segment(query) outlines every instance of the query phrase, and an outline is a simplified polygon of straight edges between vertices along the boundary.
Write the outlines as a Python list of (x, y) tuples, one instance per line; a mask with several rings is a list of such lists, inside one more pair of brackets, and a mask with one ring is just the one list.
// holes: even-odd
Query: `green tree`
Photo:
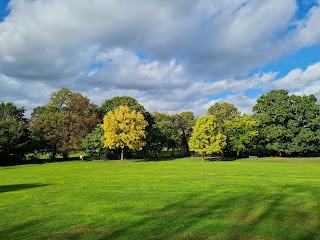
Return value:
[(219, 126), (221, 126), (222, 125), (224, 121), (229, 120), (236, 116), (240, 116), (240, 113), (236, 107), (232, 104), (227, 102), (222, 102), (224, 103), (216, 103), (210, 107), (209, 107), (207, 111), (207, 115), (214, 115)]
[(105, 100), (106, 101), (102, 104), (100, 109), (103, 116), (109, 112), (109, 111), (113, 111), (119, 107), (122, 106), (127, 106), (130, 110), (134, 110), (136, 111), (144, 114), (146, 111), (146, 109), (135, 99), (129, 96), (117, 96), (113, 98)]
[(225, 126), (225, 131), (227, 135), (227, 143), (229, 148), (237, 153), (237, 158), (238, 158), (241, 151), (246, 151), (250, 146), (255, 138), (257, 137), (258, 133), (257, 128), (257, 124), (256, 120), (254, 120), (252, 116), (248, 115), (244, 115), (242, 116), (236, 116), (230, 120), (225, 121), (224, 128)]
[(217, 153), (221, 153), (226, 145), (226, 137), (223, 133), (219, 132), (219, 130), (215, 116), (209, 115), (211, 116), (202, 116), (197, 118), (189, 143), (190, 149), (202, 155), (202, 162), (204, 159), (204, 155), (207, 154)]
[(83, 150), (91, 157), (93, 157), (99, 159), (107, 157), (107, 153), (103, 143), (102, 140), (102, 138), (104, 134), (101, 124), (98, 124), (93, 130), (91, 133), (87, 134), (85, 138), (82, 141), (81, 145)]
[(52, 159), (55, 159), (57, 153), (60, 152), (64, 155), (65, 159), (70, 151), (77, 151), (81, 149), (81, 144), (82, 140), (101, 120), (99, 110), (95, 104), (90, 103), (89, 99), (83, 96), (79, 93), (72, 93), (69, 89), (63, 88), (58, 91), (53, 93), (50, 97), (49, 103), (46, 105), (41, 107), (35, 108), (31, 116), (30, 126), (34, 139), (43, 140), (51, 147)]
[(127, 106), (121, 106), (113, 111), (109, 111), (104, 117), (102, 127), (104, 131), (103, 143), (105, 147), (110, 149), (121, 148), (121, 161), (123, 161), (124, 153), (124, 148), (128, 148), (134, 150), (142, 150), (142, 147), (146, 144), (145, 140), (146, 134), (145, 129), (148, 124), (144, 117), (141, 113), (134, 110), (131, 111)]
[(317, 100), (314, 95), (302, 96), (290, 95), (290, 99), (291, 105), (290, 111), (292, 115), (292, 119), (288, 120), (288, 129), (289, 127), (295, 136), (289, 144), (286, 153), (288, 155), (303, 155), (311, 153), (319, 153), (320, 135), (320, 105), (317, 104)]
[(191, 136), (194, 124), (194, 116), (192, 112), (183, 112), (179, 114), (177, 114), (175, 115), (177, 123), (177, 126), (180, 132), (180, 136), (182, 145), (183, 145), (187, 152), (187, 155), (190, 155), (189, 146), (189, 144), (188, 143)]
[(260, 145), (263, 146), (272, 153), (276, 153), (280, 155), (284, 155), (288, 147), (289, 142), (295, 137), (293, 132), (288, 127), (289, 121), (291, 121), (293, 117), (290, 110), (291, 106), (290, 98), (287, 90), (272, 90), (266, 94), (261, 96), (257, 100), (257, 104), (253, 107), (253, 111), (255, 118), (259, 121), (259, 126)]
[(179, 133), (179, 129), (177, 119), (175, 115), (171, 115), (167, 113), (154, 112), (153, 114), (155, 121), (155, 125), (154, 127), (158, 130), (159, 134), (158, 138), (159, 142), (157, 157), (162, 150), (164, 146), (168, 149), (172, 149), (172, 155), (174, 152), (174, 150), (177, 146), (179, 142), (180, 138)]
[(175, 114), (171, 115), (167, 113), (154, 112), (153, 115), (155, 122), (153, 128), (156, 129), (157, 135), (157, 147), (158, 145), (157, 157), (164, 146), (168, 149), (172, 149), (172, 154), (174, 153), (174, 149), (178, 147), (182, 147), (186, 150), (188, 155), (190, 155), (188, 142), (192, 132), (192, 128), (194, 124), (194, 116), (192, 112), (183, 112), (179, 114)]
[(319, 152), (319, 136), (320, 116), (320, 108), (314, 95), (304, 96), (289, 95), (288, 90), (273, 90), (257, 99), (257, 103), (253, 108), (254, 117), (259, 121), (259, 132), (260, 146), (263, 146), (272, 153), (280, 155), (296, 155)]
[(0, 162), (1, 165), (14, 164), (20, 162), (24, 160), (25, 156), (24, 154), (28, 151), (29, 138), (29, 134), (26, 117), (24, 117), (25, 109), (16, 107), (13, 103), (7, 103), (1, 102), (0, 105), (0, 157), (1, 155)]

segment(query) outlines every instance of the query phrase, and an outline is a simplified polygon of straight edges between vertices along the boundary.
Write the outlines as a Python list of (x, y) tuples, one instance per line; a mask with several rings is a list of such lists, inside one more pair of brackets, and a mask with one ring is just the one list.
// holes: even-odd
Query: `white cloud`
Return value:
[(122, 48), (127, 49), (138, 49), (148, 52), (156, 59), (172, 59), (178, 57), (189, 64), (188, 69), (212, 78), (229, 77), (233, 74), (238, 74), (250, 68), (263, 63), (282, 53), (277, 46), (280, 39), (278, 33), (285, 30), (294, 14), (297, 7), (294, 0), (251, 1), (247, 0), (227, 1), (184, 1), (142, 1), (138, 4), (131, 1), (104, 1), (100, 0), (90, 1), (62, 0), (38, 1), (16, 0), (10, 3), (11, 13), (0, 26), (0, 50), (1, 54), (0, 63), (2, 72), (10, 76), (32, 79), (37, 78), (47, 78), (52, 79), (70, 77), (89, 67), (93, 56), (104, 49)]
[(226, 79), (218, 81), (200, 82), (193, 84), (192, 87), (194, 90), (199, 89), (203, 89), (200, 91), (206, 95), (212, 95), (222, 93), (226, 91), (235, 92), (240, 92), (244, 93), (247, 89), (255, 89), (259, 88), (261, 89), (268, 88), (270, 83), (275, 80), (277, 73), (275, 72), (268, 72), (270, 73), (255, 74), (247, 76), (240, 78), (234, 78)]
[(311, 8), (306, 18), (303, 19), (297, 22), (296, 23), (297, 28), (296, 29), (291, 36), (291, 39), (293, 47), (299, 48), (303, 46), (309, 46), (319, 42), (320, 38), (320, 30), (319, 26), (320, 18), (320, 4), (318, 0), (318, 5)]
[(226, 100), (231, 103), (235, 105), (241, 112), (242, 113), (251, 114), (252, 112), (252, 108), (256, 103), (256, 98), (250, 98), (246, 96), (237, 94), (238, 95), (232, 95), (228, 96)]
[(256, 103), (256, 98), (250, 98), (241, 94), (236, 94), (232, 95), (229, 95), (225, 98), (221, 99), (217, 99), (209, 101), (208, 101), (203, 105), (202, 113), (207, 111), (208, 108), (218, 102), (220, 103), (224, 102), (228, 102), (231, 103), (238, 108), (239, 111), (243, 114), (251, 114), (252, 112), (252, 108)]
[(88, 79), (81, 80), (90, 85), (95, 82), (95, 86), (101, 86), (106, 85), (122, 89), (138, 89), (143, 90), (167, 87), (172, 87), (186, 83), (184, 69), (182, 65), (177, 64), (175, 60), (172, 60), (164, 63), (157, 60), (142, 60), (130, 51), (126, 51), (123, 49), (117, 48), (100, 53), (96, 58), (96, 61), (100, 63), (102, 66), (93, 73), (91, 73)]
[(302, 88), (307, 87), (316, 83), (320, 84), (320, 62), (318, 62), (314, 64), (307, 67), (305, 71), (304, 72), (301, 68), (291, 70), (287, 75), (282, 78), (279, 79), (273, 83), (273, 86), (277, 88), (292, 89)]
[[(317, 63), (304, 71), (300, 69), (293, 70), (283, 78), (276, 80), (277, 72), (260, 73), (248, 75), (248, 71), (298, 49), (320, 42), (320, 10), (319, 6), (313, 7), (306, 18), (293, 22), (298, 5), (295, 0), (276, 0), (262, 1), (254, 0), (212, 1), (208, 0), (190, 1), (182, 1), (142, 0), (138, 2), (129, 0), (85, 0), (81, 1), (73, 0), (12, 0), (9, 5), (11, 13), (0, 25), (0, 66), (1, 100), (14, 101), (20, 104), (28, 104), (29, 108), (47, 103), (49, 94), (63, 86), (83, 93), (99, 105), (106, 99), (119, 95), (129, 95), (139, 100), (151, 111), (175, 112), (192, 110), (198, 114), (205, 113), (215, 94), (227, 92), (230, 96), (216, 101), (230, 100), (243, 111), (248, 111), (252, 99), (244, 96), (247, 90), (277, 88), (295, 88), (299, 91), (313, 86), (319, 75), (319, 67)], [(140, 58), (138, 52), (146, 53), (150, 58)]]

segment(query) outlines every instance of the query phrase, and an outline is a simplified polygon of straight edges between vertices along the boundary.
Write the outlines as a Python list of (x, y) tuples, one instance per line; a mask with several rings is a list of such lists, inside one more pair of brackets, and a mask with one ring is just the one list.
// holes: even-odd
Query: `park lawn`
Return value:
[(178, 160), (151, 162), (128, 160), (123, 162), (117, 161), (66, 162), (37, 165), (29, 165), (0, 168), (0, 239), (307, 239), (320, 239), (320, 158), (277, 158), (245, 159), (234, 161), (207, 161), (203, 162), (199, 159), (189, 158)]

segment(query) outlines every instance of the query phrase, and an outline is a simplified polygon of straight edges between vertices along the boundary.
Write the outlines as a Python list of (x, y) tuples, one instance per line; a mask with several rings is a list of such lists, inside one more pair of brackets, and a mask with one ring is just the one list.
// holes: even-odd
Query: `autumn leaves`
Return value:
[(148, 125), (147, 121), (144, 118), (143, 114), (134, 110), (130, 110), (127, 106), (121, 106), (113, 111), (109, 111), (104, 117), (102, 126), (104, 133), (102, 139), (104, 146), (110, 149), (121, 148), (121, 162), (124, 157), (124, 148), (127, 147), (133, 150), (142, 150), (142, 147), (146, 144), (145, 139), (146, 136), (145, 129)]

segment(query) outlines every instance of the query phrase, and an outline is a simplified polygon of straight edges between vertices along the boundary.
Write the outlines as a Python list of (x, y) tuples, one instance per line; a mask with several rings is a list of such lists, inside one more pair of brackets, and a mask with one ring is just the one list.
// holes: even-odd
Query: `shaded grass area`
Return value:
[(15, 191), (19, 191), (25, 189), (34, 188), (43, 186), (47, 186), (49, 184), (14, 184), (12, 185), (3, 185), (1, 186), (0, 184), (0, 193), (7, 192)]
[(68, 162), (40, 165), (30, 165), (0, 168), (1, 183), (0, 190), (0, 239), (320, 239), (320, 192), (319, 188), (320, 178), (320, 158), (299, 159), (276, 158), (251, 159), (231, 161), (207, 161), (202, 163), (200, 159), (185, 159), (151, 162), (117, 161)]
[[(69, 152), (68, 159), (71, 160), (78, 160), (80, 155), (87, 157), (88, 155), (84, 152), (71, 152), (70, 154)], [(50, 160), (51, 156), (51, 153), (36, 153), (35, 156), (41, 160)], [(57, 154), (56, 156), (56, 160), (59, 161), (63, 160), (63, 158), (62, 154)], [(29, 155), (28, 153), (26, 157), (28, 158), (33, 155), (31, 152)]]

